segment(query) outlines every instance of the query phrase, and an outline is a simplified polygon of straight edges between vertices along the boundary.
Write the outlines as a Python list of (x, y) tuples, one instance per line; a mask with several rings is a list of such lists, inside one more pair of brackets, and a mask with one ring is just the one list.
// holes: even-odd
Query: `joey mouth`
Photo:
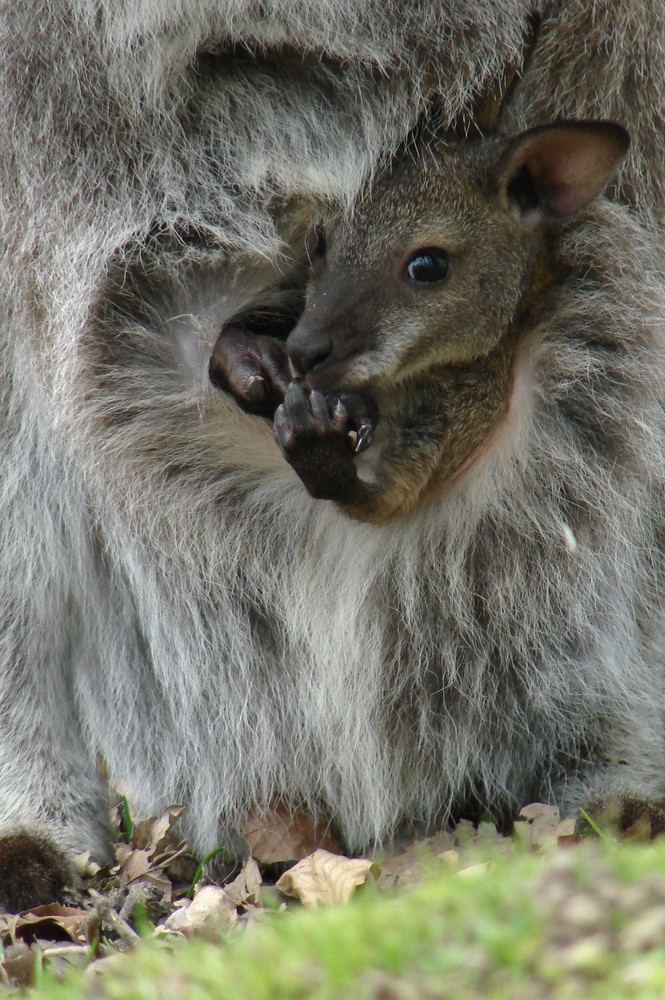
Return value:
[(303, 384), (308, 388), (317, 390), (325, 394), (333, 393), (341, 389), (364, 394), (371, 391), (370, 386), (379, 384), (382, 380), (373, 361), (371, 349), (365, 352), (356, 352), (337, 357), (333, 356), (312, 368), (302, 376)]
[(348, 358), (337, 363), (321, 365), (308, 373), (302, 378), (298, 378), (306, 392), (317, 392), (330, 400), (347, 397), (362, 401), (363, 408), (374, 430), (378, 424), (380, 419), (379, 395), (376, 384), (370, 379), (356, 378), (349, 369)]

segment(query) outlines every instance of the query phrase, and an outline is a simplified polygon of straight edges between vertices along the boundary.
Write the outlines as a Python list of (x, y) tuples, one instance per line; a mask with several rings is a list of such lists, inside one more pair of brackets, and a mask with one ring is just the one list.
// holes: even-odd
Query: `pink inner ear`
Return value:
[(546, 194), (546, 207), (556, 215), (573, 215), (593, 199), (596, 193), (595, 188), (590, 189), (588, 194), (584, 194), (577, 185), (572, 185), (564, 180), (557, 184), (551, 182), (543, 183), (543, 190)]
[(516, 149), (512, 168), (527, 169), (537, 189), (541, 208), (545, 213), (558, 217), (572, 216), (605, 189), (622, 161), (627, 149), (628, 138), (623, 129), (608, 123), (569, 123), (536, 130), (524, 136)]

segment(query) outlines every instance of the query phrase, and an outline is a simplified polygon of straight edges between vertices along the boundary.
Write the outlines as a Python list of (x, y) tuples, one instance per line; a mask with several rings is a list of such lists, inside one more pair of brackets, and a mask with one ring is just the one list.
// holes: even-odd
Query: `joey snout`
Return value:
[(301, 376), (305, 376), (313, 369), (327, 361), (333, 352), (333, 338), (325, 328), (307, 325), (300, 323), (291, 333), (287, 340), (287, 348), (288, 356), (296, 372)]
[(357, 357), (365, 355), (376, 343), (376, 326), (369, 317), (362, 314), (355, 303), (339, 309), (321, 305), (322, 297), (315, 295), (302, 317), (287, 339), (286, 348), (292, 367), (298, 376), (306, 378), (325, 392), (332, 392), (343, 383), (345, 375)]

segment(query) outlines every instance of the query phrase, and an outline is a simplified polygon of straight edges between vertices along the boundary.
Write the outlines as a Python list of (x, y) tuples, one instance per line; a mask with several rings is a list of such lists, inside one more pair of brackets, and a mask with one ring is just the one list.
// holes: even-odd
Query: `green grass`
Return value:
[(348, 907), (270, 913), (249, 928), (234, 931), (221, 946), (197, 941), (168, 944), (146, 939), (133, 953), (117, 956), (103, 964), (103, 972), (74, 973), (63, 983), (45, 973), (29, 997), (74, 1000), (79, 996), (123, 1000), (256, 1000), (288, 998), (404, 1000), (473, 998), (603, 1000), (637, 997), (649, 1000), (665, 997), (665, 844), (613, 846), (588, 842), (542, 858), (520, 852), (493, 857), (488, 867), (460, 874), (441, 864), (419, 888), (382, 894), (372, 887), (360, 892)]

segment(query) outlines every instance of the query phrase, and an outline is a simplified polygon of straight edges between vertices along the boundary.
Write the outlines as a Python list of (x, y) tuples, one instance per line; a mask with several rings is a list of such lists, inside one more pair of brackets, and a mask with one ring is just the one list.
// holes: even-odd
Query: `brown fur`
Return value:
[(49, 838), (37, 836), (27, 831), (19, 831), (0, 837), (0, 912), (15, 912), (56, 901), (62, 901), (65, 888), (75, 884), (75, 874), (65, 853), (58, 849)]

